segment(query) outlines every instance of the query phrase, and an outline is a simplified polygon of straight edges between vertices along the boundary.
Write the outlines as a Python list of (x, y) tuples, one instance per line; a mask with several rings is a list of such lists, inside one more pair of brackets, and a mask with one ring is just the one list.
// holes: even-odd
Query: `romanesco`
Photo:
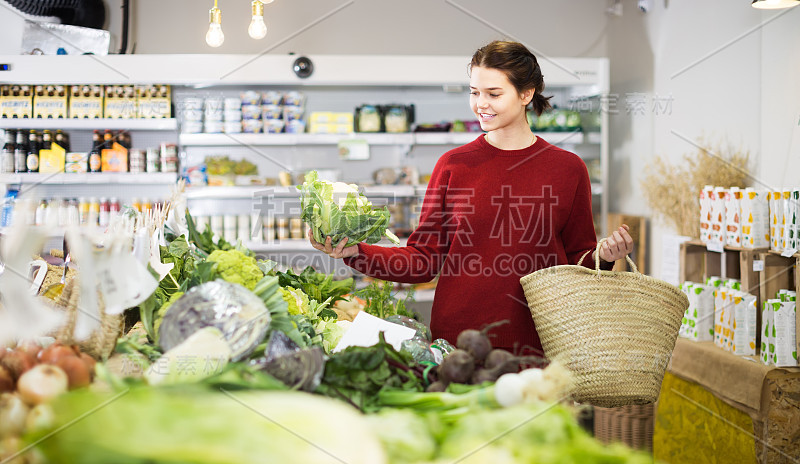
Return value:
[(256, 285), (264, 275), (257, 265), (255, 258), (247, 256), (238, 250), (232, 249), (227, 251), (217, 250), (213, 251), (207, 258), (208, 261), (216, 263), (217, 272), (222, 279), (228, 282), (242, 285), (250, 290), (254, 289)]

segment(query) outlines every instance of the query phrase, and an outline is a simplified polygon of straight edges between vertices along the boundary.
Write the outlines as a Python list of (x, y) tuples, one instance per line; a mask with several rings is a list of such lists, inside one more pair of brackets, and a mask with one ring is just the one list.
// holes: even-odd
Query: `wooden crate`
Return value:
[[(763, 308), (763, 302), (768, 299), (775, 298), (778, 291), (784, 289), (797, 291), (800, 287), (800, 272), (797, 271), (800, 266), (800, 252), (790, 257), (785, 257), (774, 251), (769, 251), (760, 254), (760, 259), (764, 260), (764, 267), (760, 273), (760, 289), (757, 315), (758, 319), (759, 335), (756, 345), (760, 347), (760, 336), (762, 324), (761, 319), (761, 308)], [(796, 315), (796, 340), (798, 353), (800, 353), (800, 310)]]
[[(647, 273), (647, 262), (646, 258), (647, 244), (647, 239), (646, 218), (641, 216), (637, 216), (614, 213), (609, 213), (608, 216), (606, 229), (609, 231), (614, 231), (618, 229), (620, 225), (625, 224), (629, 225), (629, 232), (634, 242), (634, 251), (631, 255), (631, 257), (641, 273)], [(613, 269), (615, 271), (624, 271), (629, 269), (626, 260), (623, 259), (616, 262)]]
[(760, 282), (760, 273), (753, 270), (753, 264), (766, 251), (759, 249), (747, 249), (726, 246), (722, 253), (708, 250), (705, 244), (697, 240), (681, 243), (681, 252), (680, 281), (704, 282), (708, 277), (717, 276), (726, 279), (736, 279), (741, 281), (743, 291), (759, 296)]

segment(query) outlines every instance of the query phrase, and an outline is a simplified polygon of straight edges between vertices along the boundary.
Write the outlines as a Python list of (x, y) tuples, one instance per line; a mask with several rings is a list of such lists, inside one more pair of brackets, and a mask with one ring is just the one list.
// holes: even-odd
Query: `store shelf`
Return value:
[(0, 174), (0, 184), (18, 184), (27, 185), (31, 184), (42, 185), (61, 185), (84, 184), (104, 185), (109, 184), (138, 185), (167, 185), (175, 183), (177, 179), (177, 173), (69, 173), (62, 172), (58, 173), (34, 173)]
[[(343, 140), (363, 140), (372, 145), (464, 145), (476, 139), (482, 133), (476, 132), (463, 132), (459, 133), (447, 132), (421, 132), (419, 133), (364, 133), (342, 134), (253, 134), (249, 133), (217, 134), (180, 134), (179, 143), (184, 147), (197, 146), (207, 146), (205, 147), (238, 145), (249, 146), (283, 146), (306, 145), (336, 145)], [(600, 143), (599, 133), (591, 133), (586, 136), (580, 131), (572, 132), (551, 132), (535, 133), (552, 144), (567, 144)]]
[(193, 187), (186, 190), (186, 196), (188, 200), (207, 199), (251, 199), (257, 196), (267, 196), (272, 195), (280, 197), (299, 197), (299, 191), (293, 186), (289, 187), (283, 186), (221, 186), (217, 187)]
[(0, 129), (50, 129), (73, 130), (93, 130), (97, 129), (120, 130), (176, 131), (178, 126), (177, 120), (173, 118), (149, 119), (75, 119), (68, 118), (64, 119), (45, 119), (35, 118), (13, 119), (2, 118), (0, 122)]
[(257, 134), (245, 133), (223, 134), (203, 134), (180, 134), (179, 143), (183, 146), (229, 146), (233, 145), (254, 146), (283, 146), (306, 145), (336, 145), (343, 140), (364, 140), (371, 145), (409, 145), (413, 143), (413, 134), (408, 133), (398, 134), (374, 133), (342, 134), (288, 134), (284, 133), (278, 134)]
[[(285, 252), (289, 253), (296, 252), (320, 252), (313, 248), (307, 239), (286, 239), (284, 240), (277, 240), (271, 243), (259, 242), (260, 241), (245, 242), (242, 244), (254, 252)], [(377, 245), (388, 246), (404, 246), (408, 243), (406, 238), (400, 238), (400, 245), (395, 245), (385, 239), (381, 240)]]
[[(292, 198), (299, 197), (300, 193), (294, 186), (228, 186), (226, 187), (195, 187), (187, 189), (186, 194), (188, 200), (211, 199), (250, 199), (256, 197), (270, 196)], [(401, 185), (377, 185), (363, 187), (363, 193), (369, 198), (379, 198), (412, 197), (424, 193), (425, 186)]]

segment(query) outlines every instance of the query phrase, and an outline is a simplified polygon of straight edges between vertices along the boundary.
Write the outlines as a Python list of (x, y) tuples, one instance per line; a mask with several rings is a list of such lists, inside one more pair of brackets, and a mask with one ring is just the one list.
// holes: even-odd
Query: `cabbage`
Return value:
[(346, 246), (353, 246), (361, 242), (372, 244), (378, 242), (384, 234), (392, 243), (399, 244), (399, 239), (387, 229), (390, 219), (388, 208), (374, 209), (366, 197), (360, 194), (356, 185), (339, 182), (333, 183), (318, 179), (317, 171), (312, 171), (305, 175), (305, 182), (297, 187), (301, 192), (302, 219), (309, 225), (315, 240), (322, 243), (329, 235), (334, 248), (343, 238), (348, 238)]

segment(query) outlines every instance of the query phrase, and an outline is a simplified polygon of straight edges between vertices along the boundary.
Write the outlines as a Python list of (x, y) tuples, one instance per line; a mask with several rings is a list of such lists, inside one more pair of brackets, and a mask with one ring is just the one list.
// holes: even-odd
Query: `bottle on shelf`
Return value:
[(87, 225), (94, 227), (99, 224), (99, 218), (101, 209), (100, 207), (100, 203), (97, 197), (92, 197), (89, 202), (89, 209)]
[(46, 150), (50, 150), (52, 147), (52, 135), (50, 130), (44, 130), (42, 140), (41, 149)]
[(2, 173), (13, 173), (15, 170), (15, 132), (10, 130), (5, 131), (6, 139), (2, 153)]
[(20, 173), (27, 172), (27, 162), (26, 164), (28, 149), (25, 134), (22, 130), (19, 130), (16, 135), (15, 156), (14, 155), (15, 163), (15, 172)]
[(48, 203), (46, 199), (41, 199), (36, 209), (35, 214), (35, 219), (34, 221), (35, 225), (42, 225), (46, 224), (47, 219)]
[(117, 197), (111, 197), (109, 201), (109, 222), (119, 215), (121, 211), (121, 204)]
[(104, 130), (102, 150), (103, 149), (107, 149), (109, 150), (113, 148), (113, 145), (114, 137), (111, 131), (109, 130)]
[(26, 162), (27, 170), (30, 172), (39, 172), (39, 153), (40, 147), (38, 135), (35, 130), (30, 130), (29, 137), (28, 151), (27, 153)]
[(64, 149), (67, 153), (71, 151), (70, 146), (69, 140), (66, 134), (60, 129), (56, 131), (55, 142)]
[(79, 221), (79, 225), (83, 226), (89, 224), (89, 217), (90, 205), (86, 198), (82, 197), (78, 200)]
[(101, 172), (102, 166), (101, 150), (103, 145), (103, 141), (98, 130), (95, 130), (93, 134), (92, 147), (88, 157), (88, 167), (87, 171), (92, 173), (97, 172)]
[(99, 202), (98, 226), (102, 227), (108, 227), (110, 220), (110, 203), (108, 199), (100, 197)]

